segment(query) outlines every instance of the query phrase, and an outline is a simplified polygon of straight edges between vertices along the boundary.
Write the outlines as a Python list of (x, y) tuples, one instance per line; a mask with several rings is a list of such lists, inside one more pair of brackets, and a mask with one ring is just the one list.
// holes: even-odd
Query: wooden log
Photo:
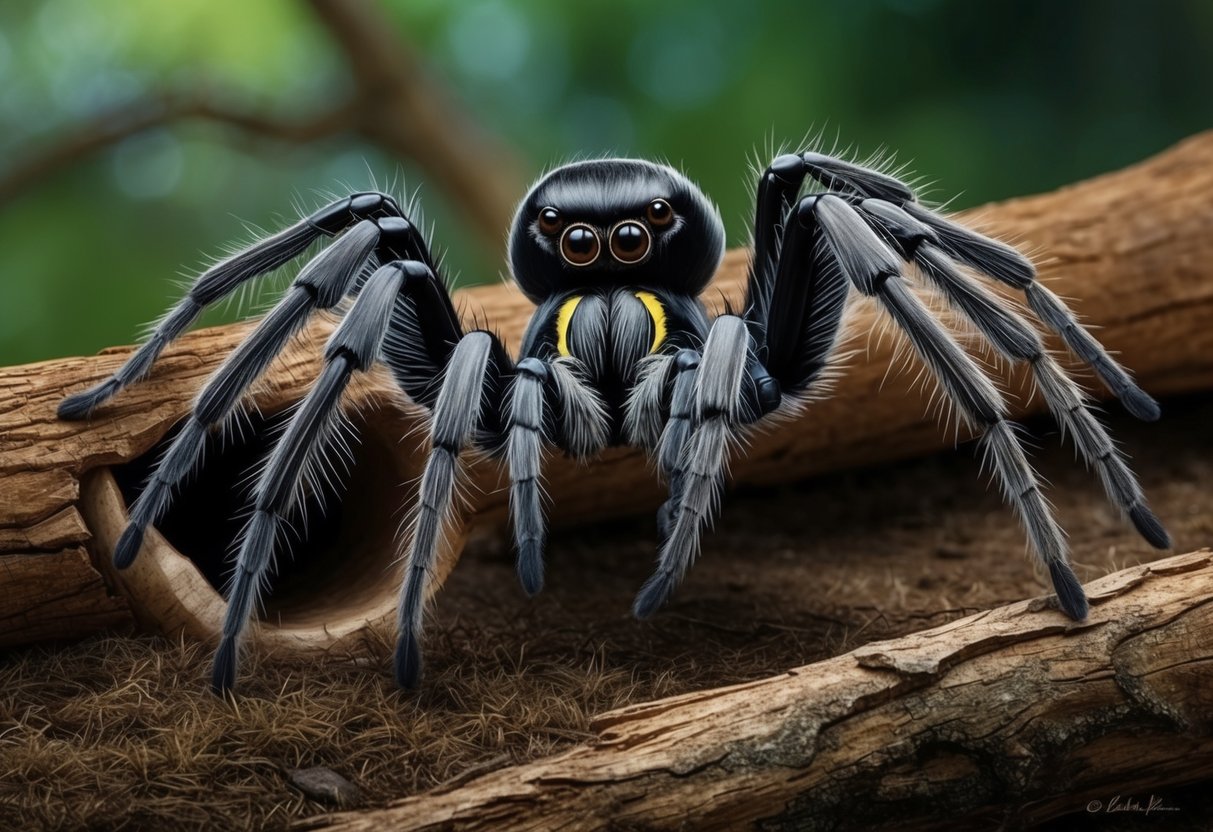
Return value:
[(1091, 584), (1092, 613), (1087, 621), (1076, 625), (1043, 599), (1020, 602), (758, 681), (641, 704), (603, 715), (592, 725), (593, 739), (558, 756), (498, 771), (372, 810), (308, 819), (298, 828), (334, 832), (409, 830), (795, 829), (799, 830), (1004, 828), (1026, 826), (1121, 796), (1213, 776), (1213, 554), (1206, 550), (1116, 572)]
[(75, 546), (50, 553), (7, 555), (0, 559), (0, 584), (4, 589), (4, 600), (0, 605), (0, 645), (75, 638), (97, 630), (129, 624), (131, 613), (126, 598), (111, 596), (84, 547)]
[[(1075, 298), (1078, 311), (1100, 327), (1100, 336), (1157, 396), (1213, 387), (1213, 284), (1206, 272), (1213, 259), (1213, 133), (1206, 132), (1142, 164), (1046, 195), (1016, 200), (968, 212), (964, 218), (1043, 254), (1041, 274), (1059, 294)], [(88, 549), (95, 559), (105, 559), (126, 509), (104, 471), (147, 455), (184, 414), (196, 389), (250, 329), (247, 323), (194, 332), (169, 349), (148, 380), (123, 393), (86, 424), (57, 421), (54, 408), (64, 394), (101, 380), (129, 355), (130, 347), (105, 350), (99, 357), (66, 359), (0, 370), (0, 471), (6, 494), (0, 506), (0, 575), (16, 569), (7, 559)], [(938, 426), (908, 375), (889, 374), (895, 344), (889, 339), (862, 341), (835, 392), (794, 420), (757, 437), (733, 467), (735, 479), (749, 483), (782, 483), (840, 468), (920, 454), (952, 444), (954, 434)], [(21, 644), (52, 632), (61, 638), (84, 634), (124, 617), (111, 595), (126, 589), (142, 597), (133, 603), (151, 626), (210, 634), (219, 599), (206, 581), (197, 583), (202, 595), (186, 592), (167, 577), (195, 568), (154, 533), (140, 560), (159, 577), (102, 584), (94, 579), (83, 612), (46, 631), (40, 598), (72, 594), (76, 580), (45, 559), (37, 593), (7, 592), (0, 599), (0, 645)], [(555, 458), (548, 468), (548, 491), (559, 497), (552, 521), (565, 524), (655, 509), (663, 495), (640, 453), (613, 449), (587, 471)], [(404, 438), (419, 425), (418, 415), (394, 404), (396, 396), (384, 377), (373, 374), (356, 392), (350, 405), (372, 437), (373, 454), (402, 474), (419, 470), (420, 451)], [(319, 343), (332, 329), (332, 320), (316, 320), (295, 348), (276, 364), (254, 397), (257, 407), (270, 413), (298, 399), (318, 370)], [(364, 568), (343, 571), (365, 604), (298, 623), (313, 634), (348, 619), (347, 635), (391, 609), (390, 591), (371, 591), (396, 553), (383, 544), (377, 557), (363, 558)], [(492, 320), (515, 349), (532, 307), (512, 286), (496, 286), (459, 291), (460, 305)], [(496, 534), (505, 517), (506, 495), (494, 466), (477, 467), (476, 501), (459, 520), (475, 515), (475, 534)], [(748, 253), (736, 250), (728, 254), (708, 298), (739, 302)], [(370, 490), (382, 503), (377, 540), (389, 540), (409, 489)], [(862, 336), (877, 328), (875, 312), (861, 307), (851, 329)], [(293, 639), (286, 641), (328, 650), (349, 638)], [(1022, 395), (1013, 408), (1017, 416), (1042, 409), (1039, 400)], [(458, 540), (441, 560), (446, 570), (458, 556)], [(1010, 378), (1014, 390), (1025, 389), (1022, 373)], [(355, 481), (366, 466), (354, 466)]]
[[(78, 638), (101, 629), (138, 625), (156, 631), (207, 639), (219, 633), (224, 606), (223, 598), (196, 565), (153, 529), (135, 565), (121, 573), (111, 567), (112, 548), (126, 523), (125, 503), (110, 468), (146, 455), (184, 413), (195, 390), (251, 324), (191, 333), (165, 360), (165, 370), (138, 386), (90, 423), (64, 423), (54, 417), (56, 402), (85, 368), (99, 379), (115, 365), (103, 358), (53, 361), (0, 372), (0, 390), (20, 396), (18, 406), (0, 417), (0, 471), (7, 494), (0, 511), (0, 576), (6, 591), (0, 595), (0, 648), (49, 639)], [(253, 638), (258, 644), (296, 653), (361, 650), (368, 627), (394, 621), (398, 581), (392, 579), (398, 555), (394, 542), (399, 513), (397, 487), (418, 478), (423, 457), (399, 439), (417, 427), (418, 415), (405, 406), (386, 377), (373, 374), (355, 384), (347, 404), (362, 439), (349, 486), (361, 492), (362, 516), (373, 516), (377, 525), (340, 539), (345, 578), (306, 599), (270, 610), (274, 618), (254, 628)], [(311, 349), (333, 325), (322, 319), (298, 348), (290, 351), (251, 398), (256, 410), (273, 414), (302, 397), (319, 368), (318, 353)], [(459, 517), (439, 557), (439, 585), (455, 561), (467, 535)], [(207, 506), (194, 506), (192, 510), (205, 514)]]

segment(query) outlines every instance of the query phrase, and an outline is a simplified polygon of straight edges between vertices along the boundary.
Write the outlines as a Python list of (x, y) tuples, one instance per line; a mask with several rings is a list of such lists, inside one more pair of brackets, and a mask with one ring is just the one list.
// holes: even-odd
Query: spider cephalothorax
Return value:
[(669, 167), (639, 160), (610, 159), (580, 162), (560, 167), (539, 181), (524, 198), (515, 217), (510, 238), (510, 262), (515, 282), (537, 304), (559, 292), (605, 285), (661, 286), (685, 295), (696, 296), (709, 284), (723, 254), (724, 231), (716, 208), (689, 179)]
[(222, 691), (234, 683), (239, 641), (309, 463), (317, 457), (351, 375), (382, 362), (408, 397), (431, 411), (431, 450), (419, 488), (400, 604), (396, 675), (402, 687), (420, 681), (423, 599), (453, 495), (461, 450), (476, 445), (500, 457), (508, 471), (519, 579), (529, 594), (542, 588), (545, 529), (540, 487), (541, 459), (547, 445), (583, 457), (615, 443), (641, 446), (653, 454), (671, 492), (658, 517), (663, 540), (657, 569), (633, 602), (636, 617), (652, 616), (667, 599), (697, 554), (701, 530), (712, 516), (733, 440), (773, 411), (805, 406), (839, 344), (845, 301), (853, 291), (873, 298), (909, 341), (961, 418), (976, 429), (1004, 495), (1020, 516), (1034, 552), (1049, 572), (1063, 610), (1076, 620), (1086, 616), (1086, 597), (1068, 562), (1066, 547), (997, 388), (911, 289), (910, 274), (965, 318), (998, 354), (1029, 366), (1045, 402), (1101, 479), (1109, 498), (1154, 546), (1170, 544), (1118, 449), (1088, 406), (1087, 397), (1046, 350), (1034, 325), (964, 269), (1019, 289), (1038, 320), (1089, 365), (1135, 416), (1157, 419), (1158, 407), (1082, 327), (1059, 299), (1036, 281), (1032, 265), (1012, 248), (954, 223), (919, 203), (907, 185), (885, 173), (812, 151), (776, 158), (759, 179), (752, 259), (744, 308), (711, 317), (699, 298), (721, 260), (724, 232), (716, 208), (689, 179), (666, 165), (622, 158), (581, 162), (557, 168), (538, 182), (521, 202), (510, 233), (510, 265), (516, 283), (536, 305), (516, 361), (488, 330), (465, 331), (423, 237), (390, 196), (367, 192), (339, 200), (206, 271), (130, 360), (109, 381), (64, 400), (59, 415), (79, 419), (148, 371), (159, 354), (204, 308), (252, 278), (282, 266), (322, 236), (334, 238), (200, 392), (194, 408), (134, 505), (114, 557), (120, 569), (134, 561), (147, 527), (167, 511), (174, 489), (198, 465), (207, 432), (228, 420), (244, 392), (313, 312), (354, 299), (324, 351), (325, 366), (259, 475), (253, 511), (240, 544), (212, 685)]

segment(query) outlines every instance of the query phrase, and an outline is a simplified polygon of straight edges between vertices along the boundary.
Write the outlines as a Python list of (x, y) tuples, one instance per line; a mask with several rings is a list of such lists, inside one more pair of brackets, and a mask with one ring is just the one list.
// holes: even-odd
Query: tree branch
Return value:
[(361, 97), (363, 115), (359, 128), (367, 138), (403, 158), (412, 158), (445, 189), (470, 220), (489, 250), (498, 253), (525, 185), (519, 160), (504, 144), (492, 137), (458, 106), (452, 93), (428, 71), (418, 56), (378, 7), (363, 0), (306, 0), (345, 55)]
[(34, 184), (67, 168), (84, 158), (139, 133), (183, 121), (198, 120), (218, 123), (240, 132), (288, 143), (303, 144), (343, 132), (355, 127), (353, 102), (347, 102), (331, 110), (308, 117), (292, 120), (270, 118), (256, 111), (233, 105), (229, 98), (200, 91), (184, 92), (168, 91), (154, 94), (90, 120), (56, 141), (45, 143), (10, 167), (0, 178), (0, 204), (11, 201)]
[(507, 146), (493, 137), (455, 103), (455, 97), (431, 72), (376, 5), (365, 0), (306, 0), (348, 62), (355, 86), (347, 101), (330, 111), (297, 120), (268, 118), (255, 111), (233, 106), (227, 98), (200, 91), (159, 93), (86, 122), (0, 174), (0, 204), (10, 201), (39, 181), (129, 136), (184, 120), (199, 119), (226, 125), (237, 132), (299, 145), (344, 132), (354, 132), (398, 158), (413, 160), (449, 195), (487, 251), (499, 256), (517, 201), (525, 186), (521, 162)]

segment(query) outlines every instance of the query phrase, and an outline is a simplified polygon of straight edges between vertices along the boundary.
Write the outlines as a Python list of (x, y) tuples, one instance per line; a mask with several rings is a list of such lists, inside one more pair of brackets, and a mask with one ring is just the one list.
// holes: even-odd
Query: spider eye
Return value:
[(588, 225), (578, 223), (570, 226), (563, 233), (560, 243), (560, 250), (562, 258), (571, 266), (582, 267), (592, 264), (598, 257), (600, 252), (600, 243), (597, 232)]
[(626, 221), (618, 224), (613, 228), (610, 234), (610, 248), (612, 256), (618, 261), (625, 264), (630, 264), (638, 262), (646, 257), (650, 250), (651, 238), (648, 229), (640, 223), (635, 221)]
[(538, 219), (539, 230), (544, 234), (549, 236), (553, 236), (559, 233), (562, 229), (564, 225), (564, 221), (558, 209), (547, 207), (540, 211)]
[(652, 227), (656, 229), (663, 229), (671, 225), (674, 219), (674, 213), (672, 208), (668, 202), (663, 199), (655, 199), (646, 207), (646, 218)]

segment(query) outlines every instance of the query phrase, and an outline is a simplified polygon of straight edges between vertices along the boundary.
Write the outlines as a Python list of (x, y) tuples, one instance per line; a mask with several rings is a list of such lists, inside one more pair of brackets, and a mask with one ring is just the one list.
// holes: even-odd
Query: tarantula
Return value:
[(1077, 385), (1046, 350), (1035, 326), (961, 267), (1021, 290), (1037, 319), (1088, 364), (1135, 417), (1157, 420), (1160, 409), (1036, 277), (1031, 263), (1015, 249), (956, 224), (924, 206), (906, 184), (885, 172), (811, 150), (777, 157), (760, 177), (746, 297), (742, 311), (710, 316), (700, 298), (722, 259), (725, 236), (718, 210), (688, 178), (666, 165), (631, 159), (584, 161), (556, 168), (534, 184), (517, 209), (509, 239), (509, 267), (520, 290), (536, 305), (516, 362), (490, 330), (464, 329), (424, 236), (391, 196), (371, 191), (340, 199), (207, 270), (126, 363), (104, 383), (62, 401), (59, 416), (78, 420), (149, 371), (158, 355), (208, 306), (257, 276), (279, 268), (324, 236), (334, 241), (303, 268), (279, 302), (211, 377), (135, 503), (113, 557), (118, 569), (132, 564), (146, 531), (169, 508), (174, 489), (198, 465), (208, 432), (227, 421), (247, 389), (316, 310), (347, 309), (324, 351), (325, 365), (257, 476), (254, 510), (242, 536), (211, 682), (216, 691), (228, 690), (236, 678), (239, 642), (310, 463), (320, 454), (350, 377), (382, 362), (407, 397), (429, 411), (431, 449), (421, 478), (399, 606), (395, 677), (407, 689), (420, 683), (424, 593), (455, 486), (461, 451), (472, 446), (502, 458), (508, 471), (518, 579), (528, 595), (542, 589), (545, 525), (539, 476), (545, 445), (585, 458), (611, 445), (630, 444), (651, 451), (670, 489), (657, 518), (662, 539), (658, 567), (634, 600), (633, 613), (647, 619), (666, 602), (696, 556), (701, 529), (712, 516), (733, 440), (766, 417), (805, 405), (839, 344), (845, 302), (853, 290), (874, 299), (917, 352), (960, 417), (975, 429), (1007, 502), (1014, 507), (1067, 615), (1084, 619), (1088, 600), (1068, 561), (1065, 536), (1055, 521), (996, 385), (919, 299), (903, 265), (968, 321), (992, 348), (1012, 362), (1026, 362), (1049, 409), (1102, 480), (1108, 496), (1154, 547), (1169, 547), (1167, 532), (1148, 507), (1134, 475)]

